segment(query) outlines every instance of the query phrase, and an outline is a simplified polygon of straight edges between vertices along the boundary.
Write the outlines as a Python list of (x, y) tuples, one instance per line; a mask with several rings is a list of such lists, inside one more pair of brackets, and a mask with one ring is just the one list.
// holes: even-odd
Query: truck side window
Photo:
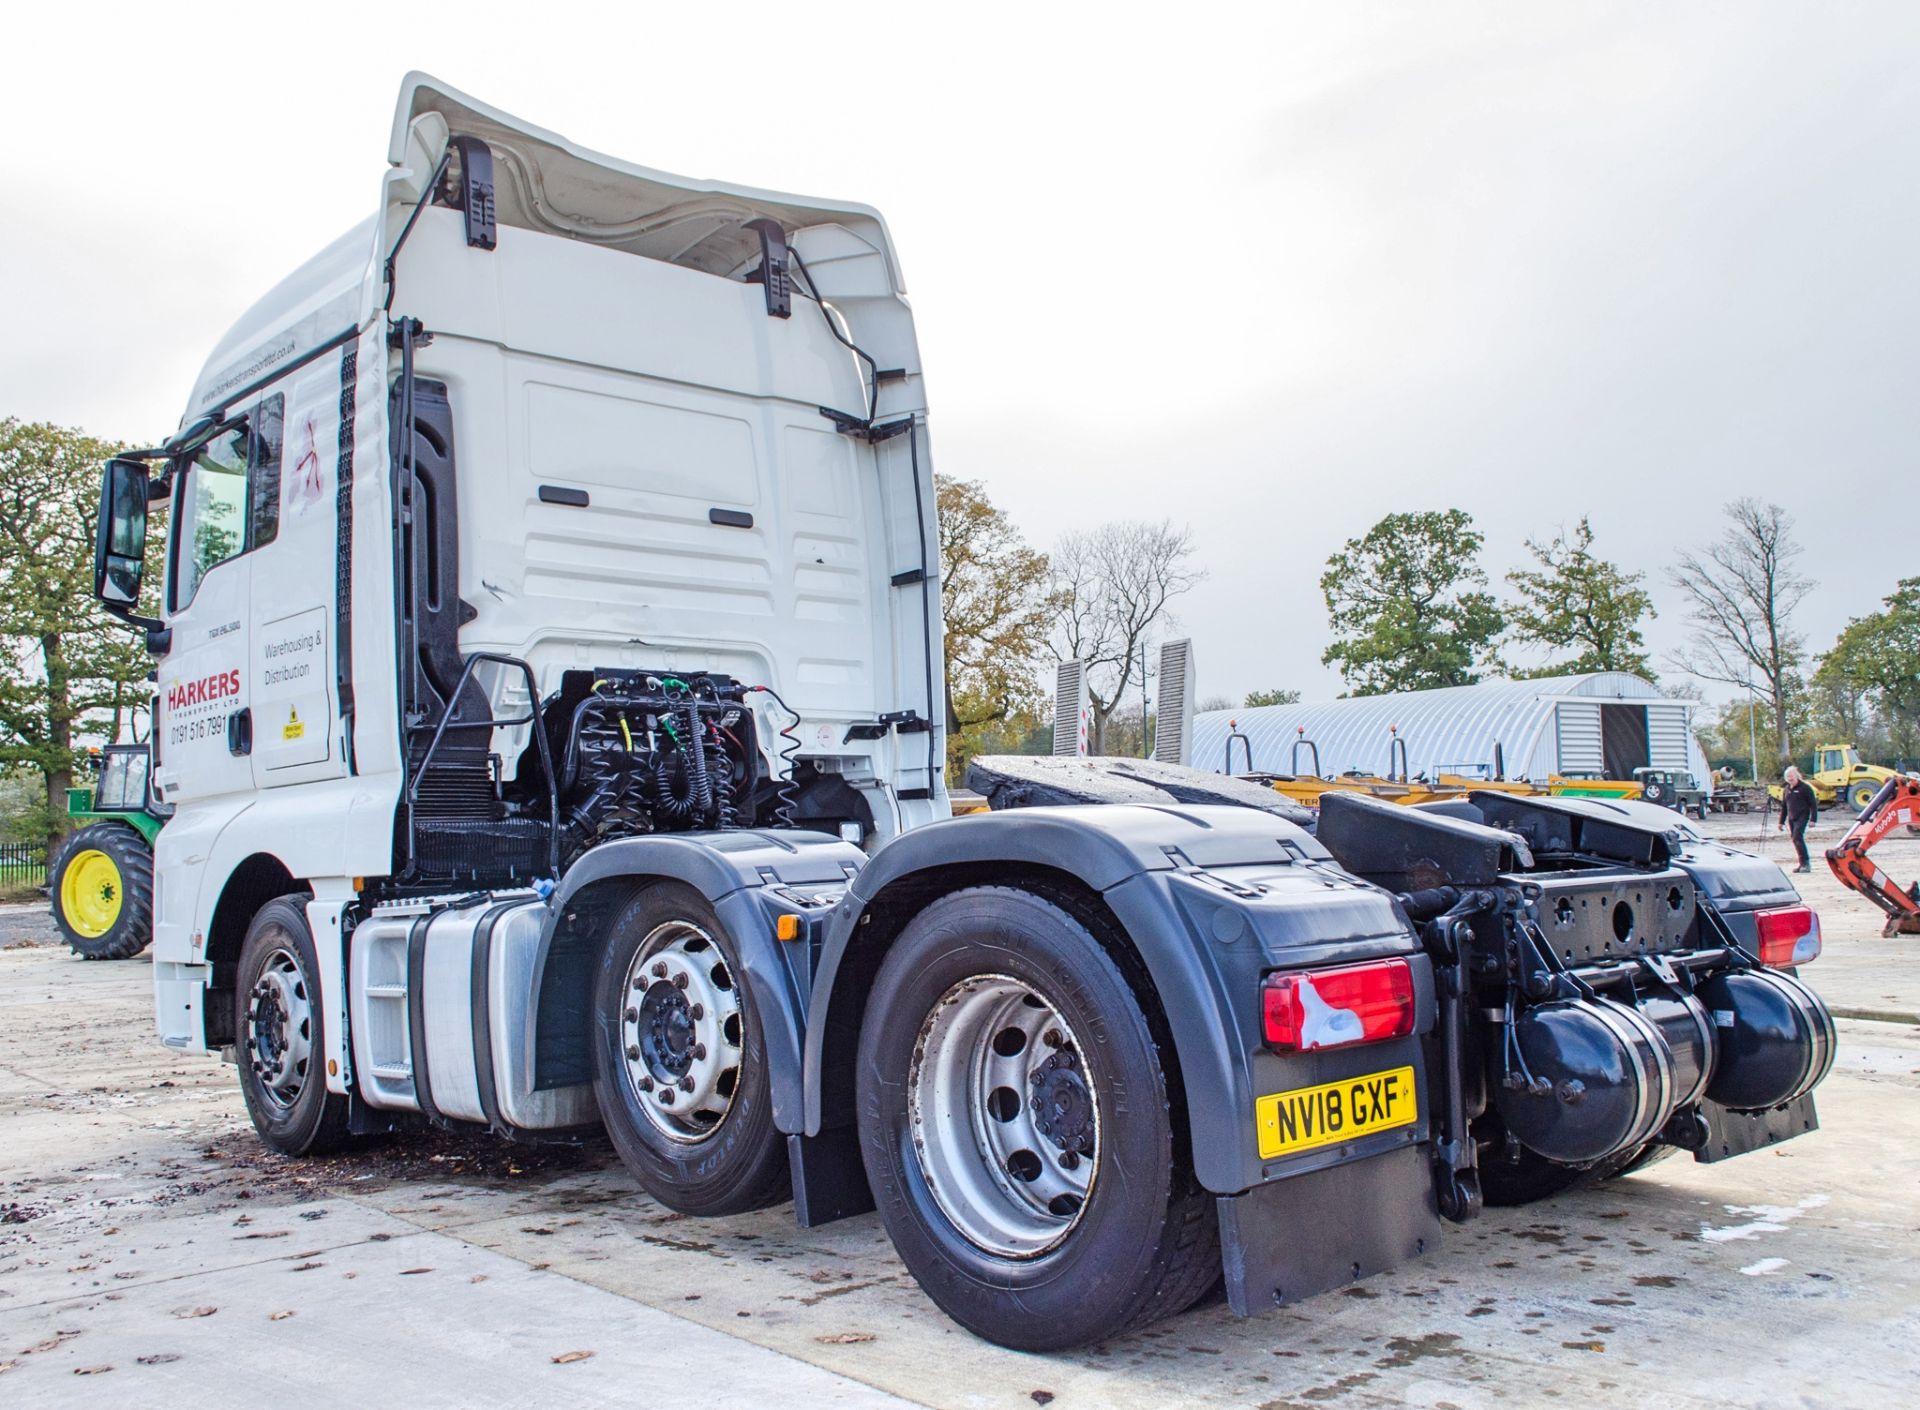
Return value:
[(170, 603), (175, 612), (190, 604), (207, 572), (222, 562), (273, 541), (277, 534), (279, 516), (283, 398), (277, 393), (209, 440), (185, 466), (174, 544), (175, 568)]

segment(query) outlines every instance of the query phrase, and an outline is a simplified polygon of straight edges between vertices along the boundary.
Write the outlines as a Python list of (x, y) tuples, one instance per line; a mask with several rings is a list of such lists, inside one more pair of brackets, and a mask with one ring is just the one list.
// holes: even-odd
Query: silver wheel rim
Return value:
[(932, 1007), (916, 1043), (909, 1079), (909, 1118), (915, 1149), (930, 1191), (941, 1212), (967, 1240), (987, 1253), (1006, 1258), (1035, 1258), (1060, 1244), (1078, 1224), (1098, 1174), (1100, 1156), (1100, 1115), (1074, 1032), (1045, 997), (1024, 981), (997, 974), (976, 976), (955, 985)]
[(672, 1141), (688, 1145), (708, 1139), (719, 1129), (736, 1098), (742, 1074), (744, 1021), (736, 976), (710, 933), (688, 920), (664, 922), (649, 933), (630, 962), (622, 989), (621, 1040), (624, 1072), (639, 1109), (654, 1128)]
[(272, 950), (249, 992), (245, 1038), (246, 1055), (265, 1099), (281, 1112), (291, 1109), (306, 1086), (312, 1056), (313, 1012), (307, 979), (295, 953), (283, 944)]

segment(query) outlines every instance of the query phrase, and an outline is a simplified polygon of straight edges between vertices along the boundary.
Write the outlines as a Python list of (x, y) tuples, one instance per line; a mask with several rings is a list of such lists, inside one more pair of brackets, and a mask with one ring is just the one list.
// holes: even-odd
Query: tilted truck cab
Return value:
[[(155, 1010), (162, 1042), (230, 1058), (262, 1139), (294, 1156), (408, 1123), (469, 1123), (528, 1140), (600, 1123), (647, 1192), (681, 1211), (724, 1215), (790, 1198), (809, 1225), (877, 1209), (906, 1264), (943, 1309), (980, 1334), (1030, 1350), (1085, 1344), (1185, 1308), (1222, 1278), (1236, 1311), (1297, 1300), (1417, 1255), (1485, 1200), (1522, 1201), (1683, 1148), (1716, 1159), (1806, 1131), (1833, 1041), (1824, 1007), (1787, 970), (1818, 951), (1817, 925), (1773, 866), (1707, 846), (1660, 810), (1486, 794), (1428, 811), (1329, 797), (1317, 820), (1286, 805), (1055, 806), (949, 818), (931, 442), (912, 314), (887, 228), (870, 208), (670, 176), (597, 155), (416, 74), (404, 83), (376, 211), (248, 311), (209, 359), (173, 438), (106, 467), (96, 589), (159, 656), (153, 778), (173, 816), (156, 845)], [(159, 615), (139, 616), (147, 505), (172, 501)]]

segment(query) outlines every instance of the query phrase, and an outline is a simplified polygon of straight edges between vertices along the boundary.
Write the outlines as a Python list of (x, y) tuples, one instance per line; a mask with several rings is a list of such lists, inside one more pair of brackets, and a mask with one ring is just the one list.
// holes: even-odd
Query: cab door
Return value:
[(252, 550), (276, 533), (278, 506), (268, 491), (277, 489), (277, 443), (268, 433), (277, 427), (281, 400), (276, 394), (226, 423), (196, 451), (175, 463), (166, 606), (172, 644), (157, 668), (156, 731), (156, 789), (168, 804), (182, 804), (252, 790), (253, 726), (248, 681)]
[(336, 605), (341, 550), (337, 527), (341, 384), (338, 360), (324, 358), (283, 380), (284, 410), (279, 420), (277, 462), (272, 491), (276, 520), (271, 538), (252, 548), (248, 687), (253, 720), (252, 772), (256, 787), (269, 788), (340, 776), (346, 772), (336, 699)]

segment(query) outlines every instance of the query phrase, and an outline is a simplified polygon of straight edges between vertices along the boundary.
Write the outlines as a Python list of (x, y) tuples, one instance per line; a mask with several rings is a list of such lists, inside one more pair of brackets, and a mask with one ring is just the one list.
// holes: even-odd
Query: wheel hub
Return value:
[(1013, 1259), (1035, 1258), (1060, 1244), (1076, 1226), (1097, 1179), (1101, 1154), (1099, 1109), (1072, 1030), (1045, 995), (1023, 980), (1003, 975), (980, 975), (958, 983), (932, 1007), (916, 1044), (908, 1082), (909, 1118), (917, 1156), (935, 1202), (960, 1235), (990, 1255)]
[(284, 948), (273, 951), (247, 995), (246, 1056), (267, 1098), (282, 1109), (292, 1106), (305, 1086), (311, 1058), (312, 1012), (304, 973), (294, 955)]
[(690, 1015), (691, 1007), (681, 991), (668, 982), (656, 982), (647, 990), (641, 1006), (641, 1016), (637, 1024), (643, 1035), (642, 1046), (649, 1069), (676, 1080), (687, 1073), (693, 1063), (692, 1050), (695, 1044), (696, 1026)]
[(120, 871), (113, 858), (102, 851), (90, 848), (76, 854), (67, 865), (60, 881), (61, 910), (71, 928), (87, 939), (97, 939), (112, 929), (119, 919), (122, 901)]
[(655, 928), (640, 945), (627, 971), (621, 1037), (625, 1071), (638, 1109), (655, 1129), (676, 1142), (691, 1143), (710, 1137), (730, 1109), (740, 1081), (744, 1020), (739, 993), (729, 965), (711, 935), (691, 921), (672, 921)]
[(1063, 1049), (1056, 1052), (1036, 1069), (1030, 1078), (1031, 1094), (1030, 1103), (1037, 1129), (1061, 1151), (1083, 1156), (1091, 1154), (1095, 1127), (1095, 1109), (1091, 1093), (1080, 1070), (1077, 1057)]

